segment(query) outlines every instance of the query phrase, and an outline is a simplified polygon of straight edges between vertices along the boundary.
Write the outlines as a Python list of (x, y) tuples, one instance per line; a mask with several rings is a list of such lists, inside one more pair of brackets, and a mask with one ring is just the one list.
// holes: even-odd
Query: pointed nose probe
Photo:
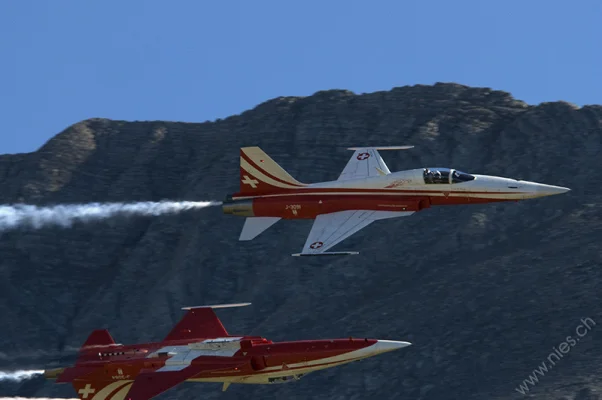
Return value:
[(379, 340), (377, 340), (376, 346), (376, 350), (378, 353), (382, 353), (391, 351), (403, 348), (411, 345), (411, 343), (402, 341)]
[(571, 189), (564, 187), (557, 186), (542, 184), (537, 184), (535, 188), (536, 193), (541, 196), (545, 196), (561, 194), (568, 192)]

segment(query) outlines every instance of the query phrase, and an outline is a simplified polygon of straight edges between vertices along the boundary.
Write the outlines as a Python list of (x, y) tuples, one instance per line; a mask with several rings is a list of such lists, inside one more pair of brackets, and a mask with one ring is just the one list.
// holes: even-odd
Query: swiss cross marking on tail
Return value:
[(86, 384), (86, 386), (78, 391), (79, 394), (81, 394), (83, 399), (87, 399), (89, 395), (95, 393), (95, 389), (92, 388), (90, 384)]
[(312, 249), (317, 249), (322, 247), (323, 246), (323, 242), (316, 242), (312, 243), (309, 247)]
[(244, 179), (241, 182), (244, 184), (249, 185), (253, 188), (256, 188), (259, 181), (254, 179), (251, 179), (248, 175), (244, 175)]
[(357, 159), (360, 160), (364, 160), (370, 157), (370, 154), (368, 153), (360, 153), (359, 155), (358, 153)]

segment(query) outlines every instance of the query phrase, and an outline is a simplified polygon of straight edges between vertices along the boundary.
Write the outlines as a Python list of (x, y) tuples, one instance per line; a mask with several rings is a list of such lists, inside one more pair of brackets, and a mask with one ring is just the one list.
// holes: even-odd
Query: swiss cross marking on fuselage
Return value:
[(357, 159), (360, 160), (364, 160), (370, 157), (370, 154), (368, 153), (361, 153), (357, 155)]

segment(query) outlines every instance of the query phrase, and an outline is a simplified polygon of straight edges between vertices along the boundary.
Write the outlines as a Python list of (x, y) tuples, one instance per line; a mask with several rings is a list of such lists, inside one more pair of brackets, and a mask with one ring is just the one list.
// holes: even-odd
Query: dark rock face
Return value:
[[(184, 384), (159, 398), (239, 399), (246, 398), (346, 399), (516, 399), (527, 397), (516, 390), (521, 387), (533, 399), (598, 399), (601, 372), (602, 292), (602, 106), (575, 107), (561, 102), (530, 106), (502, 92), (451, 84), (435, 84), (360, 95), (340, 90), (323, 91), (306, 98), (284, 97), (270, 100), (245, 113), (211, 123), (129, 122), (94, 119), (72, 125), (34, 153), (0, 156), (0, 203), (54, 204), (104, 201), (191, 200), (219, 200), (238, 189), (239, 146), (258, 145), (300, 181), (312, 182), (335, 179), (351, 155), (346, 146), (415, 144), (414, 150), (382, 153), (391, 171), (428, 166), (447, 166), (470, 172), (512, 177), (572, 188), (568, 194), (514, 203), (430, 208), (409, 218), (379, 221), (334, 248), (361, 251), (357, 257), (296, 258), (289, 255), (301, 249), (312, 221), (281, 221), (251, 242), (237, 242), (243, 219), (222, 215), (219, 207), (160, 217), (119, 218), (74, 226), (69, 229), (13, 230), (0, 235), (0, 370), (43, 368), (72, 360), (69, 351), (80, 346), (93, 328), (108, 328), (119, 343), (160, 340), (183, 314), (181, 306), (251, 301), (250, 307), (217, 312), (231, 334), (257, 334), (277, 341), (352, 336), (411, 341), (414, 346), (352, 364), (311, 374), (296, 383), (271, 386), (233, 385), (223, 394), (218, 384)], [(55, 385), (40, 378), (17, 384), (0, 383), (0, 396), (76, 397), (71, 385)], [(563, 357), (549, 356), (582, 326), (587, 317), (591, 328)], [(538, 369), (533, 385), (523, 382)]]

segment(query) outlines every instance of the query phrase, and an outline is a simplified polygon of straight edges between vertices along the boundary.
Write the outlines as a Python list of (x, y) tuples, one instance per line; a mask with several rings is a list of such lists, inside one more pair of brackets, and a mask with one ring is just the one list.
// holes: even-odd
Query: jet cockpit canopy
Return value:
[(475, 179), (474, 176), (454, 169), (444, 168), (423, 168), (423, 177), (426, 184), (453, 184), (465, 182), (470, 181)]

